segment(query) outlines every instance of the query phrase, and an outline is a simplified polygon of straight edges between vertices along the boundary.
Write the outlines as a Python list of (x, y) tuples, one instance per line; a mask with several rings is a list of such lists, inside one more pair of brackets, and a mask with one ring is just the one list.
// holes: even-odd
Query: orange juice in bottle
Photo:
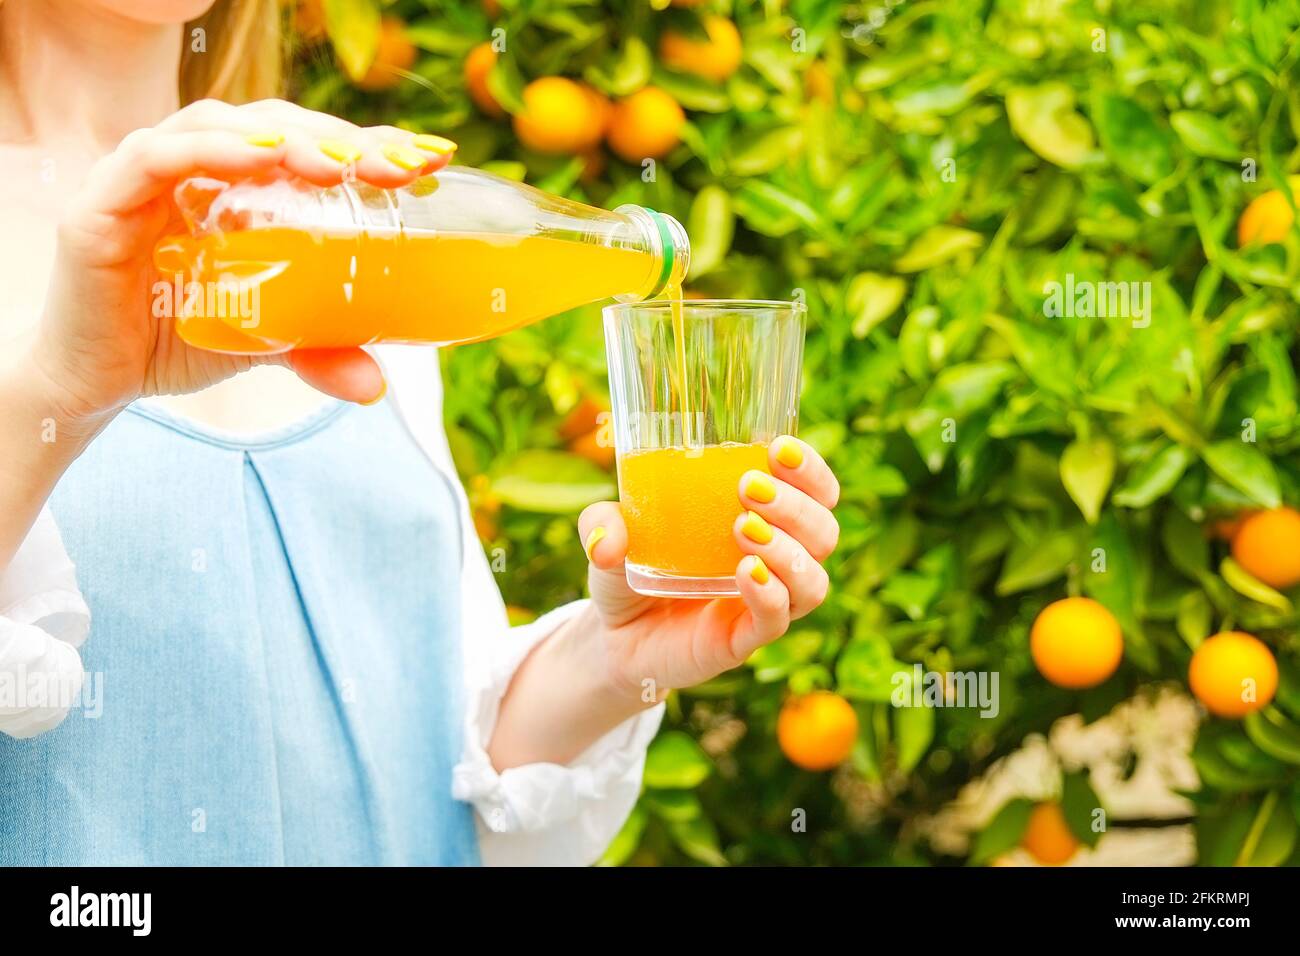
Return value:
[(162, 290), (171, 296), (180, 337), (191, 345), (220, 352), (250, 353), (363, 345), (376, 342), (462, 343), (490, 338), (570, 308), (611, 297), (634, 301), (650, 297), (684, 274), (690, 253), (685, 233), (675, 220), (639, 206), (625, 206), (613, 212), (586, 206), (477, 170), (451, 166), (395, 191), (353, 183), (323, 189), (278, 172), (234, 183), (196, 177), (179, 184), (175, 199), (190, 232), (160, 241), (154, 256)]

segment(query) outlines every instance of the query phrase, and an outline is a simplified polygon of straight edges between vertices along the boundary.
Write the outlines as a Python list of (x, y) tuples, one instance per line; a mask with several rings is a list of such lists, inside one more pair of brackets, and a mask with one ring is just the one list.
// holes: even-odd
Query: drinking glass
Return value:
[(738, 300), (659, 300), (606, 306), (604, 320), (621, 508), (630, 535), (625, 574), (632, 589), (645, 595), (706, 598), (739, 595), (734, 578), (742, 554), (733, 534), (733, 525), (742, 508), (738, 497), (740, 477), (751, 468), (769, 473), (767, 449), (773, 438), (796, 431), (806, 312), (801, 302)]

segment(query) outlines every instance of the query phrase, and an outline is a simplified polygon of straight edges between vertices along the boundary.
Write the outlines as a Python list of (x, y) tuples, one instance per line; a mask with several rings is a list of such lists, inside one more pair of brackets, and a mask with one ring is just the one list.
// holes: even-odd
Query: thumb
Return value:
[(590, 563), (596, 569), (604, 571), (615, 571), (621, 575), (628, 544), (627, 529), (617, 502), (603, 501), (590, 505), (581, 513), (578, 523), (579, 536)]
[(374, 358), (361, 348), (341, 348), (337, 349), (312, 349), (296, 350), (278, 357), (306, 383), (324, 393), (343, 400), (363, 404), (374, 404), (384, 397), (387, 389), (387, 383), (380, 367)]

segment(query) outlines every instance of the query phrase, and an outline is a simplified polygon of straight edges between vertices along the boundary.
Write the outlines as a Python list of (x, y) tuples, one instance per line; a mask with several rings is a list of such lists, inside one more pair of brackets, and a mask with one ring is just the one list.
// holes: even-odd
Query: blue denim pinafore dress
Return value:
[(451, 797), (451, 771), (461, 752), (460, 513), (454, 492), (386, 401), (368, 409), (334, 402), (307, 420), (255, 441), (242, 442), (139, 403), (119, 416), (68, 471), (50, 502), (94, 620), (83, 654), (88, 683), (100, 689), (98, 706), (73, 710), (57, 730), (26, 741), (0, 736), (0, 865), (477, 864), (478, 852), (471, 808)]

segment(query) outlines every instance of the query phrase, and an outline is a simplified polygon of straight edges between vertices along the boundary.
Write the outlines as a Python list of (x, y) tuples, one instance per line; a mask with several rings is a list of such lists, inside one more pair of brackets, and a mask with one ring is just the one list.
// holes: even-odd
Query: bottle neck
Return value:
[(665, 290), (674, 289), (678, 295), (689, 268), (690, 254), (689, 240), (685, 230), (675, 218), (643, 206), (630, 204), (618, 207), (615, 212), (627, 217), (640, 232), (644, 246), (653, 255), (655, 266), (646, 288), (617, 297), (619, 301), (642, 301), (660, 296)]

